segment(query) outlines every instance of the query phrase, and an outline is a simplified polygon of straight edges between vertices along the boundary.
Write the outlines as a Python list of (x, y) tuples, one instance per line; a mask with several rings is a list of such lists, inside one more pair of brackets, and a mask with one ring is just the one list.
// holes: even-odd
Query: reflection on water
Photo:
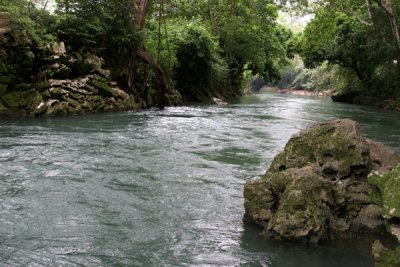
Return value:
[(366, 134), (400, 152), (400, 128), (399, 113), (376, 110), (372, 108), (331, 103), (326, 98), (308, 98), (279, 95), (258, 95), (244, 97), (225, 107), (203, 105), (171, 108), (134, 113), (102, 114), (78, 117), (39, 119), (0, 120), (0, 266), (260, 266), (372, 266), (369, 245), (366, 240), (339, 242), (318, 246), (307, 246), (262, 240), (258, 236), (258, 229), (243, 225), (243, 186), (246, 181), (259, 177), (293, 134), (313, 123), (337, 118), (350, 117), (360, 122)]

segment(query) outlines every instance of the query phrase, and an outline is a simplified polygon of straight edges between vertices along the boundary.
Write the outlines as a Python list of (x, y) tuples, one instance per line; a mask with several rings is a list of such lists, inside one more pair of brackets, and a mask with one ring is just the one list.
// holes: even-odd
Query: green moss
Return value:
[(390, 249), (384, 247), (379, 241), (375, 241), (373, 245), (372, 250), (375, 260), (375, 267), (396, 267), (400, 266), (400, 247), (398, 247), (394, 250), (390, 250)]
[(65, 102), (62, 102), (50, 108), (46, 111), (46, 114), (50, 116), (63, 116), (71, 114), (75, 114), (78, 112), (73, 107), (69, 106), (69, 104)]
[(300, 132), (299, 134), (291, 138), (285, 147), (284, 151), (274, 159), (268, 171), (275, 172), (293, 168), (300, 168), (312, 164), (317, 164), (321, 166), (329, 161), (336, 164), (340, 176), (345, 176), (350, 174), (352, 166), (363, 166), (367, 165), (368, 159), (368, 151), (365, 144), (363, 144), (360, 138), (356, 139), (352, 138), (358, 136), (348, 136), (349, 129), (344, 128), (344, 131), (338, 131), (335, 124), (331, 123), (317, 125), (319, 127), (313, 127), (305, 131)]
[[(261, 180), (246, 184), (244, 197), (246, 214), (244, 219), (251, 218), (247, 221), (258, 223), (267, 214), (269, 218), (266, 222), (262, 235), (275, 238), (315, 243), (328, 238), (348, 238), (355, 234), (367, 233), (380, 233), (382, 229), (382, 219), (380, 209), (376, 204), (380, 203), (379, 191), (366, 181), (370, 163), (369, 146), (359, 129), (358, 124), (349, 120), (337, 120), (331, 122), (320, 124), (303, 131), (291, 138), (283, 151), (275, 158), (271, 167)], [(273, 206), (265, 204), (269, 201), (263, 198), (273, 198)], [(374, 200), (370, 199), (374, 194)]]
[(123, 99), (123, 101), (124, 105), (126, 109), (138, 109), (140, 108), (139, 104), (135, 102), (135, 98), (132, 96), (130, 96)]
[(77, 101), (71, 98), (67, 98), (66, 100), (70, 106), (74, 107), (73, 108), (77, 110), (81, 110), (82, 109), (81, 104)]
[(254, 223), (262, 226), (266, 224), (270, 220), (272, 215), (271, 210), (275, 204), (276, 199), (273, 195), (268, 182), (266, 181), (259, 180), (257, 181), (250, 182), (245, 185), (244, 196), (245, 201), (244, 204), (246, 213), (245, 214), (244, 220), (248, 222)]
[(40, 93), (39, 93), (35, 90), (29, 90), (31, 91), (23, 92), (12, 92), (5, 94), (2, 98), (5, 103), (12, 109), (17, 110), (24, 109), (29, 111), (30, 110), (34, 110), (41, 101), (42, 99)]
[(381, 194), (382, 202), (383, 214), (385, 218), (391, 218), (395, 217), (400, 218), (400, 165), (399, 165), (391, 171), (383, 174), (376, 172), (371, 173), (368, 178), (369, 182), (379, 188)]
[(379, 206), (382, 206), (383, 204), (382, 197), (380, 192), (379, 189), (375, 188), (374, 189), (371, 195), (371, 202)]
[(98, 91), (101, 96), (108, 97), (113, 97), (117, 96), (110, 86), (106, 83), (100, 80), (92, 80), (90, 83), (90, 85), (94, 86)]
[(54, 88), (50, 88), (49, 91), (50, 95), (55, 98), (57, 99), (58, 98), (63, 96), (64, 94), (65, 96), (65, 90), (61, 88), (56, 87)]
[(98, 94), (99, 92), (99, 90), (92, 86), (86, 85), (81, 89), (84, 89), (95, 94)]

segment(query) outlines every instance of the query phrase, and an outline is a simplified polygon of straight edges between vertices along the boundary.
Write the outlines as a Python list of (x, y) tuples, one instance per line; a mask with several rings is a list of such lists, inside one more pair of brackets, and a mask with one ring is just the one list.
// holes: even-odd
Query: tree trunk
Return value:
[(396, 16), (393, 6), (393, 4), (392, 0), (379, 0), (378, 3), (380, 7), (384, 10), (388, 17), (391, 25), (392, 32), (398, 52), (398, 57), (400, 57), (400, 34)]
[(371, 25), (373, 28), (374, 29), (376, 28), (375, 25), (373, 18), (373, 16), (371, 6), (370, 0), (365, 0), (368, 12), (369, 20), (371, 21)]
[(136, 25), (138, 29), (138, 30), (142, 30), (144, 28), (146, 15), (146, 11), (148, 3), (148, 0), (135, 0), (135, 7), (136, 11), (135, 18)]
[[(168, 89), (168, 84), (165, 73), (158, 62), (155, 61), (150, 53), (145, 49), (144, 44), (140, 44), (135, 54), (146, 63), (154, 67), (157, 76), (158, 82), (157, 80), (158, 92), (158, 107), (163, 108), (167, 104), (166, 95)], [(135, 20), (136, 26), (139, 31), (143, 30), (145, 24), (146, 14), (146, 10), (148, 6), (149, 0), (135, 0)]]

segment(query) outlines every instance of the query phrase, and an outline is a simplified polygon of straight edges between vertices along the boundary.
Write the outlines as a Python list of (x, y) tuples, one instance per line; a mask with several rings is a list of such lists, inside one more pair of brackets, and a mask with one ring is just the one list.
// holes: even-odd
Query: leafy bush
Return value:
[(83, 48), (93, 53), (105, 58), (109, 66), (118, 69), (127, 64), (133, 56), (131, 51), (136, 51), (136, 46), (143, 40), (135, 27), (133, 9), (134, 1), (126, 0), (122, 0), (118, 1), (114, 0), (77, 0), (75, 1), (68, 1), (70, 6), (66, 6), (64, 1), (59, 1), (58, 9), (56, 12), (58, 16), (58, 22), (55, 28), (60, 39), (64, 41), (72, 50), (77, 51)]
[[(198, 21), (189, 22), (185, 20), (179, 20), (169, 21), (168, 27), (169, 43), (163, 34), (160, 53), (160, 64), (166, 70), (170, 69), (172, 77), (178, 90), (182, 93), (187, 100), (202, 100), (209, 99), (212, 95), (211, 91), (219, 90), (223, 91), (225, 82), (227, 81), (228, 72), (226, 64), (220, 55), (221, 50), (216, 39), (204, 25)], [(152, 53), (154, 58), (158, 58), (158, 21), (152, 20), (146, 36), (146, 45)]]
[(21, 42), (24, 38), (28, 37), (34, 44), (39, 45), (46, 43), (52, 42), (56, 39), (53, 33), (50, 29), (50, 25), (54, 25), (56, 20), (48, 11), (44, 10), (40, 10), (28, 2), (23, 0), (10, 1), (2, 0), (0, 2), (0, 12), (5, 12), (10, 14), (9, 18), (10, 18), (13, 36), (16, 40)]

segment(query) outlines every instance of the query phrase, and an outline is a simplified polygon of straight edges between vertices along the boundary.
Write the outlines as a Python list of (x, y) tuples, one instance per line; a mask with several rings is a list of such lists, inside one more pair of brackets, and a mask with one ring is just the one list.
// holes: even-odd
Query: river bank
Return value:
[(333, 90), (315, 91), (311, 91), (300, 88), (285, 89), (281, 89), (276, 87), (265, 86), (260, 89), (259, 93), (277, 93), (293, 95), (304, 96), (310, 96), (331, 97), (333, 102), (345, 103), (359, 105), (370, 106), (377, 107), (381, 109), (386, 110), (400, 111), (400, 100), (395, 97), (389, 98), (374, 96), (369, 95), (361, 92), (351, 92), (338, 93)]
[(291, 89), (279, 89), (278, 92), (282, 94), (298, 95), (303, 96), (329, 96), (327, 97), (334, 95), (334, 91), (332, 90), (315, 91), (311, 91), (299, 88), (295, 88)]
[(305, 96), (333, 96), (335, 91), (331, 90), (324, 90), (320, 91), (314, 90), (315, 91), (310, 90), (306, 90), (302, 88), (296, 88), (284, 89), (276, 87), (268, 86), (263, 86), (259, 91), (259, 93), (276, 93), (292, 95)]
[(374, 95), (368, 95), (367, 93), (357, 92), (353, 92), (349, 92), (339, 93), (332, 96), (333, 101), (336, 102), (355, 104), (370, 106), (374, 106), (382, 109), (400, 111), (400, 99), (393, 97), (391, 98)]

